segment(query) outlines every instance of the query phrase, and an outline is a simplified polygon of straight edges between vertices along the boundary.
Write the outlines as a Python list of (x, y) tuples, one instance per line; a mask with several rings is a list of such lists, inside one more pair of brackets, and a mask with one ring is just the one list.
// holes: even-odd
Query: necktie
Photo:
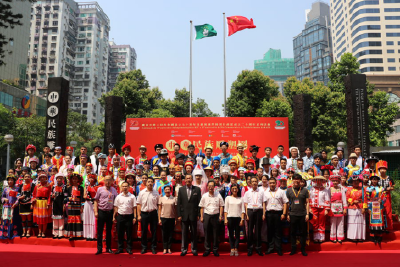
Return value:
[(190, 199), (191, 193), (191, 187), (188, 187), (188, 201)]

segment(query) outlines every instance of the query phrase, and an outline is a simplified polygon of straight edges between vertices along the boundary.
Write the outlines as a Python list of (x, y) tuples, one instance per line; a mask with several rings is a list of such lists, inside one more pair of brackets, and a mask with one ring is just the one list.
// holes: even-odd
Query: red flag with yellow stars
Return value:
[(229, 16), (231, 17), (227, 17), (227, 21), (229, 32), (228, 36), (230, 36), (235, 33), (242, 30), (250, 28), (256, 28), (256, 27), (253, 22), (253, 19), (250, 19), (250, 20), (245, 17), (241, 16)]

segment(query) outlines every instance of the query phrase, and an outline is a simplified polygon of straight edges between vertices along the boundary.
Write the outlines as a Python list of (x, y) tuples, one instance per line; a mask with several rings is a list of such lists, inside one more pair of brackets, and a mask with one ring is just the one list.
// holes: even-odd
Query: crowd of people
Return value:
[[(170, 254), (172, 242), (181, 240), (181, 256), (187, 255), (189, 240), (191, 244), (191, 253), (197, 257), (198, 242), (204, 241), (204, 256), (213, 255), (218, 256), (219, 243), (228, 239), (231, 249), (230, 256), (238, 256), (239, 242), (247, 242), (247, 255), (251, 256), (254, 251), (261, 256), (275, 252), (282, 256), (282, 243), (291, 243), (290, 255), (294, 255), (299, 242), (302, 255), (307, 256), (306, 247), (311, 240), (316, 243), (325, 242), (327, 234), (331, 242), (340, 244), (344, 241), (363, 242), (369, 239), (376, 244), (381, 244), (383, 234), (393, 229), (391, 194), (395, 181), (387, 175), (388, 163), (373, 156), (362, 158), (360, 146), (355, 146), (348, 159), (344, 159), (344, 149), (339, 147), (328, 160), (327, 150), (313, 154), (313, 147), (307, 147), (302, 158), (298, 147), (289, 148), (289, 157), (284, 156), (284, 146), (278, 146), (276, 155), (272, 156), (272, 148), (266, 146), (263, 157), (259, 158), (260, 147), (254, 145), (249, 147), (250, 157), (245, 156), (245, 146), (238, 143), (236, 156), (228, 153), (229, 143), (221, 142), (218, 147), (223, 151), (217, 156), (213, 156), (214, 149), (210, 146), (196, 154), (194, 145), (188, 145), (188, 155), (182, 154), (180, 144), (175, 144), (173, 153), (169, 154), (162, 144), (155, 144), (156, 156), (148, 157), (146, 146), (139, 146), (139, 156), (133, 157), (130, 144), (123, 145), (121, 155), (117, 154), (114, 144), (108, 145), (108, 154), (102, 154), (102, 146), (95, 146), (90, 157), (86, 147), (82, 146), (76, 158), (72, 147), (66, 147), (64, 156), (62, 147), (55, 147), (53, 155), (46, 145), (38, 158), (35, 145), (26, 146), (26, 157), (15, 159), (15, 167), (9, 170), (1, 197), (2, 207), (0, 239), (23, 238), (46, 238), (46, 230), (51, 226), (53, 239), (84, 239), (97, 242), (97, 255), (103, 253), (103, 243), (105, 239), (107, 253), (123, 253), (125, 240), (127, 253), (132, 254), (133, 240), (141, 240), (141, 254), (146, 253), (150, 249), (153, 254), (157, 254), (157, 241), (163, 241), (163, 254)], [(118, 241), (117, 251), (111, 250), (112, 238)], [(267, 243), (267, 252), (262, 252), (262, 243)]]

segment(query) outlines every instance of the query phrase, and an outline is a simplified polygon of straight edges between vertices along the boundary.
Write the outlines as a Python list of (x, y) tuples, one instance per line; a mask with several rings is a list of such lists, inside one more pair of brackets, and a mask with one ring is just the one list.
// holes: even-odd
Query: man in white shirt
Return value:
[(157, 211), (158, 207), (159, 195), (157, 191), (153, 190), (154, 180), (152, 177), (148, 177), (146, 185), (146, 189), (140, 191), (137, 202), (138, 221), (141, 221), (142, 232), (142, 236), (141, 241), (142, 249), (141, 254), (145, 254), (147, 251), (147, 237), (148, 227), (150, 224), (150, 230), (152, 235), (151, 242), (151, 250), (153, 254), (157, 254), (156, 247), (157, 247), (156, 230), (157, 232), (158, 216)]
[(64, 176), (67, 176), (67, 171), (68, 167), (71, 163), (71, 156), (67, 155), (65, 155), (64, 158), (64, 165), (61, 166), (59, 170), (59, 173), (63, 173)]
[(262, 227), (263, 207), (263, 191), (258, 188), (258, 181), (256, 177), (251, 178), (251, 189), (246, 192), (244, 196), (244, 200), (246, 211), (246, 215), (248, 222), (248, 256), (252, 256), (253, 252), (253, 244), (255, 240), (255, 247), (257, 255), (263, 256), (261, 244), (261, 231)]
[(214, 256), (219, 257), (218, 248), (219, 244), (218, 240), (218, 236), (219, 222), (221, 222), (223, 218), (224, 205), (224, 201), (219, 193), (214, 191), (215, 186), (215, 182), (212, 180), (210, 180), (207, 185), (208, 189), (208, 193), (205, 193), (202, 197), (200, 201), (199, 206), (201, 209), (200, 213), (201, 217), (201, 222), (203, 222), (204, 229), (205, 235), (205, 243), (204, 241), (205, 251), (203, 257), (209, 256), (211, 250), (210, 237), (210, 232), (212, 232), (213, 238), (213, 252)]
[(268, 230), (268, 248), (266, 254), (272, 253), (274, 249), (274, 244), (276, 249), (279, 256), (282, 256), (282, 242), (281, 244), (282, 236), (282, 221), (286, 218), (287, 210), (287, 206), (288, 200), (285, 191), (282, 190), (276, 187), (277, 183), (275, 178), (271, 177), (269, 180), (269, 190), (264, 191), (263, 202), (263, 209), (267, 220)]
[(123, 182), (120, 187), (122, 192), (117, 196), (114, 202), (114, 212), (113, 221), (117, 222), (118, 244), (118, 249), (115, 254), (123, 253), (123, 249), (125, 234), (126, 232), (127, 240), (127, 247), (126, 249), (127, 253), (132, 254), (132, 234), (133, 226), (136, 221), (136, 199), (134, 195), (129, 192), (129, 185), (127, 182)]
[(93, 153), (90, 157), (90, 162), (92, 163), (93, 167), (93, 168), (92, 172), (98, 174), (98, 170), (102, 165), (99, 164), (99, 158), (98, 158), (100, 153), (102, 149), (103, 148), (99, 145), (97, 145), (93, 147)]
[(283, 158), (287, 160), (287, 158), (284, 154), (283, 156), (284, 149), (283, 145), (279, 145), (277, 150), (278, 154), (273, 157), (275, 165), (276, 163), (280, 163)]

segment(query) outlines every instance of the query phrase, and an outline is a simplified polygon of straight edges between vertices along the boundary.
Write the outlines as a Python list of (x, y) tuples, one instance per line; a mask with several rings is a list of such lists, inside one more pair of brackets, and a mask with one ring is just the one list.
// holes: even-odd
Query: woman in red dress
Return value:
[(33, 192), (33, 198), (32, 202), (33, 208), (33, 220), (38, 226), (39, 232), (37, 238), (45, 238), (45, 233), (48, 223), (52, 222), (51, 215), (52, 217), (51, 206), (51, 187), (48, 183), (48, 178), (47, 174), (43, 173), (38, 176), (39, 184), (35, 188)]

